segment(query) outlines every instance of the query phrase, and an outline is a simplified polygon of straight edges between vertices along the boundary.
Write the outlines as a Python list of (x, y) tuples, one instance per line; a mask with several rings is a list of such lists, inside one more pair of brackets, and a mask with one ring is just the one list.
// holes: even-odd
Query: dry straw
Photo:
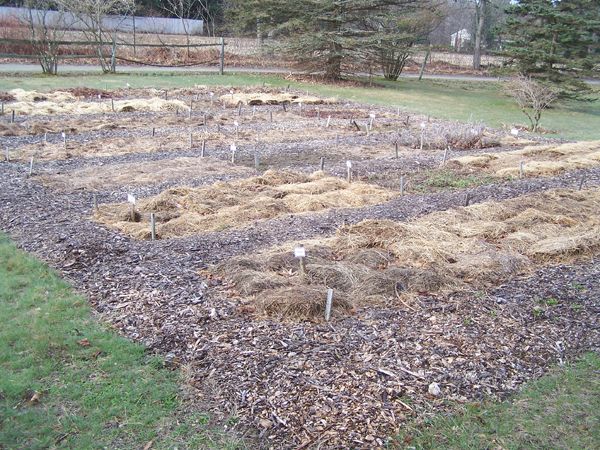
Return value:
[(220, 96), (220, 99), (223, 104), (231, 106), (236, 106), (240, 103), (244, 105), (278, 105), (284, 103), (318, 104), (329, 104), (336, 103), (337, 99), (324, 99), (314, 96), (300, 96), (288, 93), (272, 93), (262, 92), (248, 93), (241, 92), (237, 93)]
[(292, 253), (294, 243), (273, 248), (253, 257), (236, 257), (215, 268), (216, 273), (232, 282), (241, 295), (251, 298), (260, 313), (279, 316), (294, 320), (318, 320), (322, 315), (327, 288), (333, 288), (340, 300), (338, 314), (369, 304), (389, 304), (395, 299), (406, 306), (416, 293), (448, 293), (456, 290), (483, 289), (544, 265), (569, 261), (573, 258), (593, 254), (600, 249), (600, 188), (583, 191), (555, 190), (499, 202), (489, 202), (432, 214), (404, 223), (382, 220), (367, 220), (355, 225), (341, 228), (335, 237), (304, 243), (307, 250), (306, 275), (300, 276), (297, 263)]
[(148, 228), (145, 222), (151, 211), (156, 213), (157, 231), (160, 238), (169, 238), (180, 237), (207, 231), (220, 231), (231, 228), (246, 226), (256, 221), (274, 218), (283, 215), (319, 211), (332, 208), (358, 207), (380, 203), (393, 198), (396, 194), (385, 189), (362, 183), (349, 184), (342, 180), (327, 176), (321, 172), (310, 175), (284, 171), (267, 171), (262, 176), (229, 182), (220, 182), (207, 187), (197, 188), (178, 187), (167, 190), (154, 197), (140, 200), (137, 206), (142, 218), (140, 223), (130, 222), (127, 218), (128, 205), (124, 204), (103, 205), (95, 219), (135, 237), (144, 239), (148, 237)]
[(520, 170), (520, 161), (524, 162), (523, 168), (525, 176), (552, 176), (563, 171), (583, 169), (600, 165), (600, 140), (587, 142), (569, 143), (557, 145), (530, 146), (514, 151), (465, 156), (453, 159), (448, 162), (449, 167), (471, 168), (487, 172), (499, 177), (513, 176), (518, 178)]

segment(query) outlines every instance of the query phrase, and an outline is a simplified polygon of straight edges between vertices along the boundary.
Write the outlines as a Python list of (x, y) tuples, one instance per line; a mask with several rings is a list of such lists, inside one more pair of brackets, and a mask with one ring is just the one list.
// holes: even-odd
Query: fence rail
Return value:
[[(224, 53), (226, 43), (224, 38), (220, 38), (219, 43), (181, 44), (141, 44), (125, 42), (109, 41), (98, 42), (88, 41), (74, 41), (46, 40), (40, 41), (24, 39), (0, 38), (0, 44), (35, 46), (77, 46), (100, 47), (107, 47), (111, 48), (111, 53), (106, 55), (102, 55), (103, 58), (111, 58), (113, 62), (112, 67), (112, 72), (116, 71), (115, 61), (117, 60), (155, 67), (191, 67), (205, 64), (214, 61), (214, 59), (206, 61), (197, 62), (175, 65), (165, 65), (139, 60), (132, 59), (117, 55), (119, 47), (148, 48), (161, 48), (188, 49), (212, 47), (220, 47), (219, 64), (219, 73), (223, 75), (225, 62)], [(45, 56), (42, 54), (25, 54), (6, 52), (0, 52), (0, 58), (15, 59), (35, 59), (39, 60)], [(57, 59), (77, 59), (98, 58), (97, 54), (78, 55), (74, 54), (60, 54), (55, 50), (53, 56)]]

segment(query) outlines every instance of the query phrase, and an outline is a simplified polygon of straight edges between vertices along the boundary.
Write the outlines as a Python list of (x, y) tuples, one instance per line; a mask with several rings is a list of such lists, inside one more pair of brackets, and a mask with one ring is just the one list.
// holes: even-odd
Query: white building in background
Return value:
[(468, 43), (470, 43), (472, 38), (471, 35), (467, 29), (462, 29), (451, 35), (451, 40), (450, 44), (455, 50), (459, 51)]

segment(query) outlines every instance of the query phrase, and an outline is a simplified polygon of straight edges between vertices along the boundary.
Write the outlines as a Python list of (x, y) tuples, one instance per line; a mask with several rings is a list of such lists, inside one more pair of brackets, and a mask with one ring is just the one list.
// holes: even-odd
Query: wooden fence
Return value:
[[(63, 59), (90, 59), (97, 58), (101, 55), (95, 53), (75, 54), (63, 52), (66, 50), (70, 50), (74, 47), (84, 47), (93, 48), (95, 52), (98, 48), (103, 58), (110, 59), (111, 63), (111, 72), (116, 72), (117, 60), (141, 65), (159, 67), (190, 67), (204, 65), (213, 62), (218, 62), (220, 75), (224, 74), (225, 54), (225, 39), (220, 37), (218, 43), (160, 44), (136, 43), (109, 41), (98, 42), (88, 41), (37, 40), (0, 38), (0, 58), (7, 59), (30, 59), (39, 60), (49, 56), (54, 57), (58, 60)], [(195, 61), (182, 64), (160, 64), (135, 58), (129, 58), (119, 54), (119, 49), (128, 48), (133, 48), (135, 53), (136, 48), (178, 49), (190, 49), (214, 47), (220, 48), (218, 58), (212, 58), (207, 61)], [(28, 52), (19, 52), (15, 50), (25, 48)]]

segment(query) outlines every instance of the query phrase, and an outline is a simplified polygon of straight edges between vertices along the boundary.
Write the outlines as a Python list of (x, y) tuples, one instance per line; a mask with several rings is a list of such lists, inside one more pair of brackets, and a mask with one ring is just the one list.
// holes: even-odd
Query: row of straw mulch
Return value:
[(404, 223), (382, 220), (367, 220), (355, 225), (341, 228), (335, 237), (303, 243), (307, 248), (306, 273), (302, 275), (293, 253), (294, 243), (268, 250), (256, 256), (235, 258), (215, 268), (216, 275), (222, 277), (260, 314), (298, 320), (317, 320), (322, 318), (327, 289), (335, 290), (334, 315), (350, 314), (354, 308), (367, 305), (401, 302), (408, 306), (415, 294), (447, 293), (459, 290), (477, 290), (496, 285), (517, 275), (530, 272), (537, 267), (591, 254), (600, 248), (600, 188), (582, 191), (555, 190), (499, 202), (489, 202), (432, 214)]
[(162, 239), (181, 237), (199, 233), (244, 227), (256, 221), (270, 219), (284, 215), (313, 212), (334, 208), (346, 208), (359, 207), (381, 203), (393, 198), (397, 193), (375, 186), (359, 182), (351, 183), (339, 178), (328, 176), (321, 172), (309, 175), (287, 171), (268, 171), (260, 176), (229, 182), (219, 182), (207, 187), (196, 188), (182, 187), (171, 188), (154, 197), (139, 200), (133, 217), (128, 203), (101, 205), (94, 218), (99, 222), (139, 239), (148, 239), (150, 235), (149, 218), (151, 213), (155, 213), (158, 237)]
[(564, 171), (584, 169), (600, 165), (600, 141), (583, 142), (532, 146), (527, 146), (519, 150), (504, 152), (462, 156), (448, 161), (449, 167), (465, 169), (493, 174), (498, 177), (516, 177), (520, 175), (521, 163), (523, 163), (523, 171), (525, 176), (553, 176)]

